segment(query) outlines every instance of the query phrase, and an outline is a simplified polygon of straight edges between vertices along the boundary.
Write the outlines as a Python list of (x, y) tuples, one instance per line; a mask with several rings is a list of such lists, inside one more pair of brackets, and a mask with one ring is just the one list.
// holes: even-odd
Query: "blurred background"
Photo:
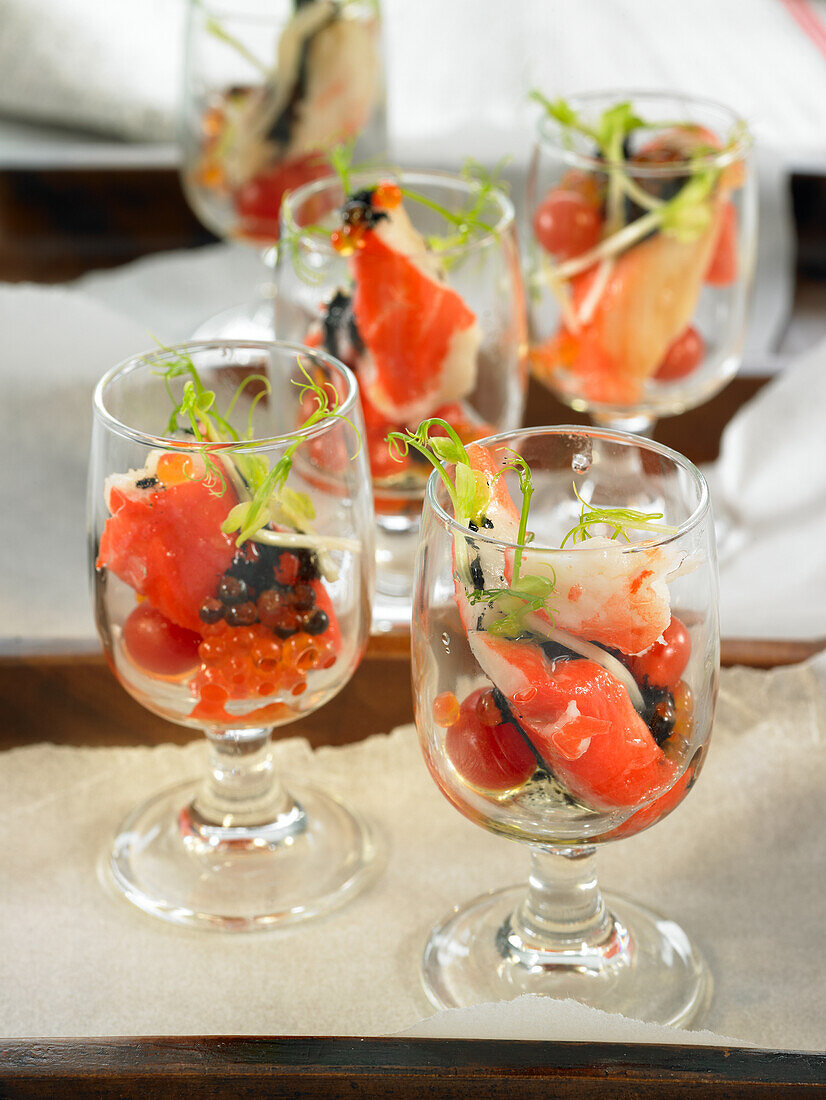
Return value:
[[(757, 139), (792, 164), (818, 166), (826, 160), (826, 8), (824, 0), (696, 0), (665, 5), (655, 0), (417, 0), (384, 0), (390, 130), (397, 155), (424, 159), (512, 155), (518, 163), (528, 156), (534, 114), (525, 98), (530, 87), (541, 86), (550, 97), (600, 87), (672, 88), (715, 98), (736, 108), (753, 126)], [(0, 111), (6, 120), (1, 134), (5, 164), (35, 159), (70, 162), (94, 156), (122, 163), (173, 163), (183, 53), (186, 0), (0, 0)], [(112, 143), (129, 141), (140, 144), (129, 151)], [(48, 129), (39, 132), (19, 123), (43, 124)]]
[[(697, 0), (665, 5), (657, 0), (580, 0), (570, 4), (540, 0), (383, 0), (390, 156), (401, 164), (455, 167), (471, 156), (489, 165), (507, 156), (517, 206), (538, 112), (527, 97), (535, 86), (551, 98), (593, 88), (665, 88), (721, 100), (742, 114), (755, 133), (760, 179), (760, 250), (756, 292), (744, 371), (773, 371), (777, 351), (798, 351), (824, 333), (822, 287), (794, 286), (795, 262), (804, 275), (822, 275), (826, 266), (824, 195), (817, 178), (826, 171), (826, 0)], [(60, 282), (95, 268), (118, 266), (138, 255), (214, 241), (185, 206), (177, 180), (177, 133), (184, 53), (187, 0), (0, 0), (0, 281)], [(255, 279), (244, 258), (229, 280)], [(803, 237), (793, 231), (793, 215), (807, 224)], [(795, 293), (796, 329), (787, 331)], [(202, 316), (221, 306), (208, 301)]]

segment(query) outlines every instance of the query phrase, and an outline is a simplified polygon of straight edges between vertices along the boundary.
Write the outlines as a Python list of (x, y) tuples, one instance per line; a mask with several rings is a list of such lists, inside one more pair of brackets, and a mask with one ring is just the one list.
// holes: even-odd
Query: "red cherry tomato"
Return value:
[(329, 174), (329, 168), (317, 154), (311, 154), (297, 160), (284, 162), (268, 169), (244, 183), (236, 192), (235, 203), (243, 235), (257, 240), (277, 241), (279, 236), (279, 216), (282, 200), (286, 193), (308, 182)]
[(131, 613), (123, 626), (123, 642), (130, 656), (136, 664), (151, 673), (164, 676), (178, 676), (194, 668), (199, 662), (198, 647), (202, 640), (198, 633), (179, 626), (168, 619), (147, 603), (141, 603)]
[(601, 220), (598, 208), (579, 192), (553, 188), (534, 211), (533, 222), (534, 234), (541, 247), (561, 260), (572, 258), (587, 251), (598, 243), (601, 229)]
[(654, 376), (657, 381), (675, 381), (688, 375), (699, 366), (705, 356), (705, 346), (703, 338), (694, 327), (689, 327), (671, 344)]
[(652, 685), (665, 688), (673, 692), (677, 686), (690, 658), (691, 650), (691, 641), (689, 633), (683, 622), (673, 615), (670, 623), (663, 634), (663, 641), (656, 642), (645, 651), (629, 660), (629, 667), (636, 680), (641, 683), (646, 676)]
[(737, 279), (738, 271), (737, 236), (737, 208), (732, 202), (725, 202), (720, 211), (721, 224), (714, 252), (705, 275), (706, 283), (717, 286), (729, 285)]
[(536, 757), (516, 727), (508, 722), (492, 725), (485, 724), (477, 708), (480, 699), (490, 689), (478, 689), (470, 694), (461, 704), (459, 718), (446, 732), (445, 743), (446, 753), (460, 775), (472, 786), (488, 791), (496, 792), (515, 788), (526, 782), (536, 768)]

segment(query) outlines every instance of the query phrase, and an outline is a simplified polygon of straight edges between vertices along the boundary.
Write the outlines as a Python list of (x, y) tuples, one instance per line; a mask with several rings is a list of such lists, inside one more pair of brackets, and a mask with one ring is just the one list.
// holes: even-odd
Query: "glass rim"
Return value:
[[(575, 435), (635, 445), (642, 449), (668, 459), (687, 472), (699, 490), (699, 501), (689, 517), (680, 524), (673, 534), (647, 540), (643, 543), (625, 544), (617, 543), (615, 547), (623, 553), (634, 553), (646, 551), (673, 543), (695, 528), (710, 509), (710, 496), (707, 481), (695, 464), (675, 450), (652, 440), (625, 432), (585, 425), (573, 425), (569, 424), (516, 429), (472, 441), (487, 447), (523, 437)], [(552, 555), (588, 552), (605, 552), (606, 546), (590, 547), (585, 543), (574, 543), (569, 547), (547, 547), (533, 542), (527, 545), (517, 543), (486, 534), (482, 528), (472, 532), (447, 512), (438, 501), (437, 490), (443, 484), (438, 470), (434, 469), (428, 478), (424, 500), (447, 529), (502, 550), (527, 550)]]
[[(447, 186), (470, 193), (481, 185), (456, 173), (435, 169), (408, 169), (391, 166), (356, 171), (350, 176), (356, 191), (359, 184), (378, 183), (385, 179), (393, 181)], [(335, 257), (340, 256), (327, 239), (322, 240), (306, 233), (306, 227), (299, 226), (295, 220), (294, 211), (296, 207), (334, 184), (341, 188), (341, 179), (333, 174), (308, 182), (286, 193), (282, 201), (281, 212), (286, 232), (290, 239), (298, 239), (312, 250)], [(436, 257), (465, 255), (498, 239), (515, 224), (515, 206), (503, 187), (494, 184), (489, 193), (490, 199), (498, 205), (500, 213), (496, 225), (463, 243), (433, 252)]]
[[(707, 97), (656, 90), (634, 89), (607, 89), (572, 94), (567, 101), (575, 106), (579, 104), (587, 105), (599, 100), (618, 102), (628, 101), (634, 104), (635, 100), (681, 101), (688, 107), (694, 106), (716, 112), (728, 120), (731, 132), (737, 135), (733, 145), (718, 152), (690, 160), (677, 161), (659, 165), (633, 165), (633, 176), (647, 178), (668, 177), (685, 174), (686, 170), (721, 169), (744, 160), (754, 144), (753, 136), (746, 120), (726, 105)], [(602, 171), (613, 167), (626, 168), (628, 161), (609, 161), (565, 147), (561, 139), (566, 127), (543, 112), (537, 123), (538, 142), (543, 149), (572, 166), (591, 172)], [(693, 125), (688, 119), (684, 125)]]
[[(202, 454), (205, 448), (211, 453), (266, 450), (301, 439), (312, 439), (330, 430), (332, 426), (352, 413), (358, 399), (358, 389), (355, 377), (349, 368), (325, 351), (285, 341), (263, 341), (236, 339), (217, 339), (198, 341), (189, 341), (130, 355), (108, 370), (96, 384), (93, 397), (93, 410), (96, 419), (115, 434), (143, 445), (188, 453)], [(175, 439), (163, 434), (153, 434), (130, 427), (112, 413), (105, 404), (105, 392), (112, 383), (140, 368), (150, 367), (177, 353), (188, 354), (193, 351), (226, 350), (246, 349), (268, 352), (281, 351), (311, 356), (346, 381), (347, 393), (336, 410), (337, 416), (325, 418), (308, 429), (303, 428), (273, 436), (226, 442), (194, 441)]]
[[(249, 7), (241, 6), (235, 7), (227, 5), (227, 0), (204, 1), (200, 0), (189, 0), (188, 7), (190, 14), (198, 13), (199, 10), (208, 17), (215, 18), (228, 22), (272, 26), (283, 25), (287, 23), (294, 13), (287, 8), (283, 14), (262, 10), (260, 6), (254, 10)], [(374, 17), (370, 11), (370, 0), (362, 0), (362, 4), (348, 4), (347, 8), (355, 8), (357, 13), (361, 11)], [(343, 13), (345, 18), (352, 18), (355, 13), (351, 10)]]

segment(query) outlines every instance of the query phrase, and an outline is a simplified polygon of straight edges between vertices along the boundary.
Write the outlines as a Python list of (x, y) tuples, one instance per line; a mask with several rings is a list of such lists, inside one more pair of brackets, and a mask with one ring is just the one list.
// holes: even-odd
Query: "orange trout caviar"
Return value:
[(246, 627), (233, 628), (222, 622), (204, 627), (205, 637), (197, 649), (202, 664), (191, 685), (202, 699), (212, 704), (271, 695), (278, 691), (300, 695), (306, 688), (306, 676), (310, 671), (331, 668), (337, 658), (332, 641), (300, 632), (282, 642), (262, 622)]
[(397, 184), (385, 181), (378, 184), (371, 197), (371, 206), (387, 209), (393, 209), (399, 206), (402, 201), (402, 193), (400, 188)]
[(460, 708), (457, 697), (451, 692), (443, 692), (434, 699), (432, 711), (434, 720), (437, 725), (447, 728), (454, 725), (459, 718)]
[(156, 471), (156, 476), (167, 487), (182, 483), (195, 478), (197, 473), (195, 464), (191, 457), (182, 454), (164, 453), (158, 460)]
[(693, 696), (690, 688), (685, 681), (680, 680), (674, 690), (674, 702), (676, 713), (675, 722), (673, 730), (674, 735), (690, 740), (694, 723), (694, 711)]
[(333, 249), (343, 256), (351, 256), (357, 248), (363, 248), (365, 243), (363, 239), (367, 227), (360, 225), (352, 226), (346, 225), (342, 229), (332, 231), (330, 238), (330, 242)]

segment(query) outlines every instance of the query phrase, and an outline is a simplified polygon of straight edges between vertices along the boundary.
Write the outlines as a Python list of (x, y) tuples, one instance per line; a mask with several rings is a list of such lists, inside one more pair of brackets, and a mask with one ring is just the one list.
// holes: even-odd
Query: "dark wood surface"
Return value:
[[(242, 1098), (260, 1096), (331, 1098), (343, 1097), (470, 1098), (607, 1097), (802, 1097), (826, 1090), (826, 1056), (793, 1052), (677, 1046), (387, 1039), (182, 1037), (126, 1039), (0, 1040), (0, 1099), (39, 1097)], [(213, 239), (188, 210), (174, 171), (0, 172), (0, 281), (56, 282), (166, 249), (195, 246)], [(46, 740), (66, 744), (146, 744), (189, 739), (192, 735), (146, 712), (120, 688), (101, 657), (0, 658), (0, 748)], [(413, 713), (405, 638), (377, 638), (353, 680), (334, 702), (285, 732), (306, 736), (313, 745), (342, 744), (410, 720)], [(738, 378), (704, 407), (658, 424), (656, 438), (701, 463), (717, 457), (722, 429), (738, 407), (762, 386), (763, 378)], [(823, 221), (817, 212), (826, 207), (826, 183), (805, 178), (794, 181), (795, 215), (802, 230), (798, 284), (824, 278)], [(762, 668), (799, 661), (826, 644), (731, 640), (724, 642), (723, 661)], [(584, 421), (541, 388), (532, 384), (526, 421), (531, 424)]]
[(764, 1096), (798, 1098), (826, 1092), (826, 1055), (730, 1048), (618, 1044), (374, 1038), (370, 1039), (207, 1037), (194, 1039), (62, 1040), (0, 1042), (0, 1096), (20, 1100), (46, 1096), (53, 1098), (185, 1097), (189, 1100), (240, 1100), (259, 1096), (322, 1099), (400, 1097), (417, 1100), (465, 1097), (471, 1100), (526, 1100), (554, 1098), (644, 1100), (657, 1097), (744, 1100)]
[[(0, 750), (45, 741), (66, 745), (124, 746), (187, 742), (198, 734), (157, 717), (136, 702), (118, 683), (101, 655), (68, 656), (0, 657)], [(348, 685), (326, 706), (307, 717), (283, 728), (284, 736), (304, 736), (313, 746), (350, 744), (374, 733), (386, 732), (414, 719), (409, 662), (409, 640), (405, 637), (373, 638), (368, 653)], [(735, 639), (722, 643), (723, 663), (765, 668), (796, 663), (826, 647), (826, 639), (811, 642)]]

